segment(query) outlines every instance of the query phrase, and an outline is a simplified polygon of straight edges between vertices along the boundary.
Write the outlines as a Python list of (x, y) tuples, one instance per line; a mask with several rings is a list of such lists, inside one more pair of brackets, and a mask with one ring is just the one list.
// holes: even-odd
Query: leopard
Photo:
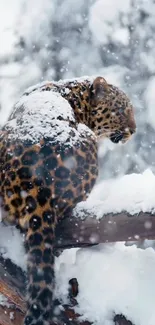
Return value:
[(72, 215), (74, 207), (80, 202), (86, 200), (95, 184), (98, 177), (98, 145), (101, 139), (108, 138), (114, 143), (126, 143), (136, 131), (136, 125), (133, 105), (128, 97), (121, 89), (107, 81), (101, 76), (95, 77), (85, 77), (56, 81), (45, 81), (27, 89), (14, 106), (8, 119), (0, 131), (0, 196), (2, 219), (5, 224), (14, 225), (22, 231), (25, 237), (25, 247), (27, 255), (27, 292), (26, 296), (27, 308), (24, 325), (48, 325), (60, 322), (53, 303), (55, 296), (55, 258), (54, 254), (55, 240), (55, 229), (62, 219), (68, 218)]

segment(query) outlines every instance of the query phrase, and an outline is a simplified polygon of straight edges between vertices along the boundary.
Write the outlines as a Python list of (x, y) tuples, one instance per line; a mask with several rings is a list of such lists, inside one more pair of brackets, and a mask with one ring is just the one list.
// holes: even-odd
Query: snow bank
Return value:
[(113, 318), (115, 314), (122, 314), (136, 325), (155, 325), (155, 310), (154, 306), (155, 298), (155, 252), (151, 247), (145, 250), (139, 249), (135, 246), (127, 247), (121, 243), (111, 245), (106, 244), (87, 249), (73, 250), (65, 251), (57, 260), (56, 268), (57, 272), (56, 276), (57, 282), (57, 295), (63, 302), (67, 302), (68, 282), (73, 276), (77, 278), (79, 285), (79, 292), (78, 299), (79, 306), (76, 310), (83, 315), (83, 319), (87, 319), (93, 322), (97, 325), (113, 325)]
[(151, 170), (147, 169), (143, 174), (132, 174), (121, 177), (114, 179), (104, 181), (95, 186), (89, 197), (86, 202), (82, 202), (78, 204), (75, 211), (78, 211), (78, 215), (84, 217), (82, 210), (86, 209), (95, 214), (97, 217), (99, 219), (108, 213), (119, 213), (123, 211), (126, 211), (133, 215), (139, 213), (140, 211), (147, 212), (155, 212), (155, 195), (154, 197), (155, 189), (155, 176)]

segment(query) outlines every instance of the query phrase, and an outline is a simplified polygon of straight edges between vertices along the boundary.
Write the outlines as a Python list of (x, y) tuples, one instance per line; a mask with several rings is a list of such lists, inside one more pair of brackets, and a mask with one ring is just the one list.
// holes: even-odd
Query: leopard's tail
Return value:
[[(50, 325), (54, 315), (53, 312), (53, 297), (55, 277), (54, 276), (54, 256), (53, 252), (54, 238), (54, 233), (55, 225), (53, 222), (50, 226), (44, 225), (38, 230), (38, 221), (40, 224), (40, 221), (35, 214), (33, 219), (31, 218), (32, 224), (28, 231), (26, 241), (26, 246), (28, 257), (28, 276), (27, 299), (27, 313), (24, 321), (24, 325)], [(46, 217), (49, 218), (48, 214)]]

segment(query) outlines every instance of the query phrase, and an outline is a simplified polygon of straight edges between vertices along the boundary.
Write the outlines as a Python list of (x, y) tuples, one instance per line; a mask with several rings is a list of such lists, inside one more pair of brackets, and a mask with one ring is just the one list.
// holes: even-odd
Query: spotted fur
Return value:
[[(97, 153), (97, 142), (99, 137), (107, 137), (117, 144), (121, 139), (124, 143), (135, 132), (136, 128), (132, 106), (126, 95), (116, 87), (107, 83), (101, 76), (93, 80), (75, 80), (63, 82), (48, 82), (32, 88), (24, 93), (25, 98), (32, 98), (33, 94), (45, 92), (44, 99), (49, 92), (57, 93), (68, 102), (74, 115), (74, 120), (68, 120), (70, 131), (68, 140), (61, 142), (56, 139), (52, 125), (48, 136), (42, 136), (39, 140), (33, 141), (27, 137), (27, 129), (22, 118), (25, 109), (24, 105), (16, 105), (8, 121), (1, 131), (0, 138), (0, 191), (4, 214), (3, 218), (5, 222), (18, 225), (26, 234), (26, 246), (28, 254), (28, 261), (27, 270), (28, 276), (27, 299), (27, 312), (24, 325), (47, 325), (51, 324), (55, 316), (52, 303), (54, 291), (54, 257), (53, 253), (55, 230), (56, 225), (62, 218), (70, 216), (75, 205), (79, 202), (86, 199), (94, 185), (98, 174)], [(86, 130), (79, 134), (79, 140), (74, 139), (74, 145), (70, 144), (69, 140), (74, 138), (74, 130), (77, 131), (80, 123), (86, 125)], [(17, 138), (13, 123), (15, 117), (25, 137)], [(60, 114), (57, 119), (64, 124), (64, 117)], [(30, 120), (33, 112), (29, 112)]]

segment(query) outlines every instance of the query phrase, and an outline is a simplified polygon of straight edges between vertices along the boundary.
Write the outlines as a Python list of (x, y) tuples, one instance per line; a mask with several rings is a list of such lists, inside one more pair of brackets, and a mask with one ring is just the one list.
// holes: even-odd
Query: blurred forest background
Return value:
[(0, 0), (0, 125), (5, 122), (14, 104), (25, 89), (27, 87), (43, 80), (55, 80), (86, 75), (102, 75), (110, 82), (122, 88), (130, 97), (134, 105), (137, 124), (137, 133), (127, 145), (114, 145), (107, 140), (101, 143), (99, 153), (101, 172), (101, 178), (108, 178), (118, 175), (136, 172), (142, 172), (147, 168), (151, 168), (155, 173), (155, 0), (34, 0)]

